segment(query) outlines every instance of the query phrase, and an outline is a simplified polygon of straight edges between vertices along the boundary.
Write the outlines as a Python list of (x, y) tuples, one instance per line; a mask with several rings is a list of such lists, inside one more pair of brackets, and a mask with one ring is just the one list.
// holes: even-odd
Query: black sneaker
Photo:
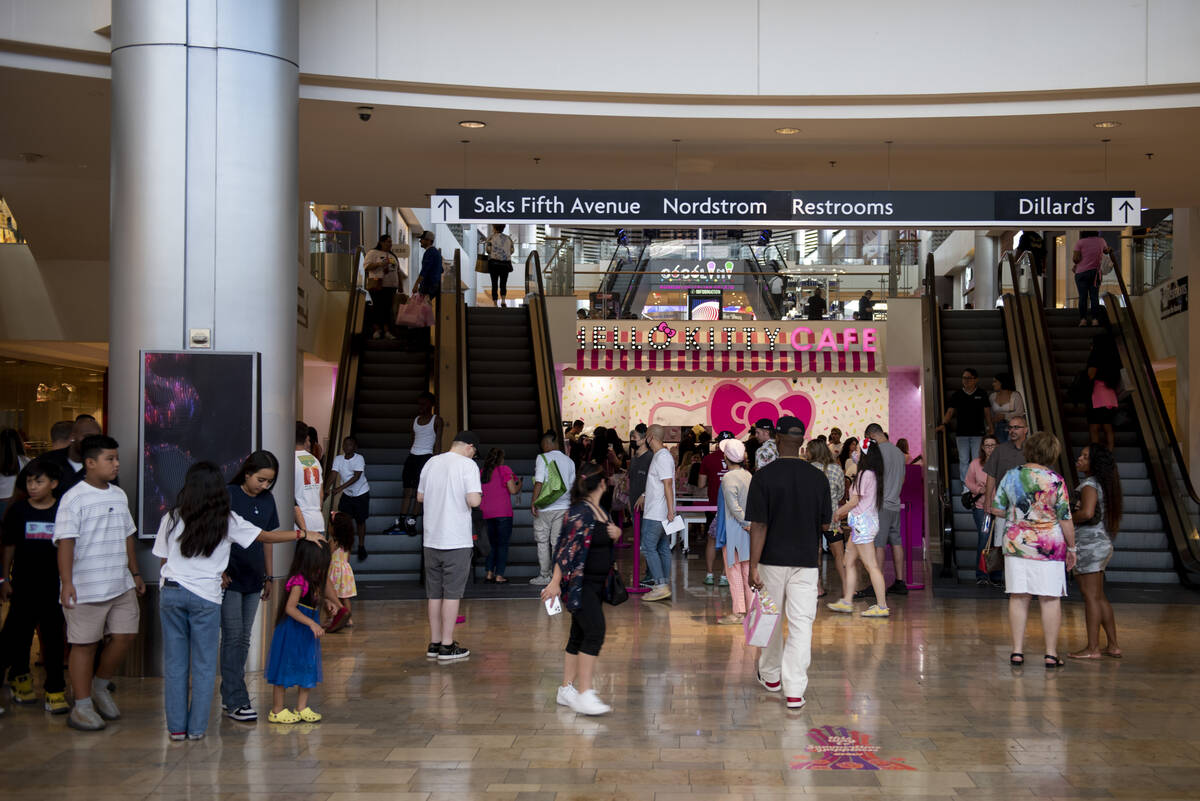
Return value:
[(873, 588), (869, 587), (864, 589), (863, 589), (856, 592), (853, 597), (856, 600), (860, 600), (868, 598), (875, 598)]
[(250, 705), (244, 705), (232, 710), (226, 709), (225, 714), (232, 720), (244, 722), (253, 722), (258, 720), (258, 716), (255, 710)]
[(414, 516), (408, 516), (403, 521), (405, 533), (410, 536), (415, 536), (418, 534), (417, 527), (417, 518)]
[(441, 644), (432, 641), (428, 646), (426, 654), (426, 658), (434, 659), (438, 658), (441, 648)]
[(901, 580), (897, 579), (892, 585), (887, 588), (886, 594), (907, 595), (908, 593), (908, 589), (906, 583)]
[(441, 645), (437, 658), (439, 662), (443, 662), (452, 661), (468, 657), (471, 651), (462, 647), (456, 642), (449, 645)]
[(360, 545), (357, 551), (357, 558), (360, 562), (365, 560), (368, 558), (368, 554), (364, 544), (360, 544)]

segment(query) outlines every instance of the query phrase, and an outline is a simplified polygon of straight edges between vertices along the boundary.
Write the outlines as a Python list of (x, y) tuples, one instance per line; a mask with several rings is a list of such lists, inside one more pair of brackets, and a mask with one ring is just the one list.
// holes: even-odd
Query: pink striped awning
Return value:
[(791, 351), (783, 352), (761, 351), (718, 351), (644, 350), (640, 351), (597, 349), (578, 349), (576, 369), (589, 372), (612, 372), (635, 371), (741, 373), (745, 372), (826, 374), (833, 373), (873, 373), (880, 367), (876, 352), (842, 351)]

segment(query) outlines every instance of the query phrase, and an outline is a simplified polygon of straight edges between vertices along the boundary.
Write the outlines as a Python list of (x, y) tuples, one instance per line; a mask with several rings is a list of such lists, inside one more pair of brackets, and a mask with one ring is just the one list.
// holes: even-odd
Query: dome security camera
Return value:
[(371, 106), (362, 105), (357, 107), (356, 110), (358, 117), (361, 121), (366, 122), (372, 118), (374, 108)]

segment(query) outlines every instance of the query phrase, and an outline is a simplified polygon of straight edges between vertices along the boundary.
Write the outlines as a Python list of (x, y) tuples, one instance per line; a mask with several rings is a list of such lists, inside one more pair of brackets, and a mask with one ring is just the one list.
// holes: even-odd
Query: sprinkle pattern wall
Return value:
[(615, 427), (624, 436), (635, 423), (644, 421), (670, 425), (712, 424), (717, 430), (728, 427), (741, 436), (755, 419), (788, 413), (801, 417), (814, 433), (826, 433), (835, 425), (851, 436), (859, 436), (869, 422), (889, 423), (887, 378), (799, 378), (794, 385), (789, 378), (742, 378), (730, 379), (654, 377), (648, 385), (643, 377), (564, 376), (561, 417), (565, 420), (582, 419), (587, 426)]

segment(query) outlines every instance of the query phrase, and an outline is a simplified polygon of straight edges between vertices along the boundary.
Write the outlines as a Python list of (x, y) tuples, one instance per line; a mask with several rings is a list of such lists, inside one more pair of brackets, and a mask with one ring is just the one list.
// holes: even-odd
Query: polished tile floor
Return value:
[[(693, 559), (670, 604), (631, 601), (608, 612), (609, 638), (600, 661), (599, 692), (615, 709), (604, 718), (583, 718), (554, 705), (567, 624), (530, 600), (469, 601), (459, 638), (474, 654), (463, 662), (442, 666), (425, 661), (424, 605), (414, 601), (366, 601), (355, 611), (356, 629), (325, 638), (325, 683), (313, 696), (325, 722), (291, 727), (215, 720), (204, 742), (167, 742), (157, 679), (119, 680), (124, 719), (98, 735), (74, 732), (36, 708), (11, 708), (0, 721), (0, 797), (7, 799), (85, 799), (89, 801), (289, 799), (311, 801), (565, 801), (569, 799), (670, 799), (899, 798), (907, 799), (1200, 798), (1200, 645), (1200, 607), (1138, 604), (1116, 607), (1125, 659), (1080, 663), (1049, 673), (1035, 661), (1019, 671), (1009, 666), (1004, 600), (939, 600), (924, 591), (896, 601), (893, 620), (876, 621), (819, 613), (807, 708), (792, 713), (754, 682), (754, 658), (737, 627), (717, 627), (714, 620), (728, 609), (727, 591), (704, 586)], [(1082, 643), (1082, 606), (1069, 604), (1062, 649)], [(265, 711), (270, 690), (257, 675), (250, 681), (260, 711)], [(1040, 627), (1034, 615), (1028, 652), (1040, 655)]]

